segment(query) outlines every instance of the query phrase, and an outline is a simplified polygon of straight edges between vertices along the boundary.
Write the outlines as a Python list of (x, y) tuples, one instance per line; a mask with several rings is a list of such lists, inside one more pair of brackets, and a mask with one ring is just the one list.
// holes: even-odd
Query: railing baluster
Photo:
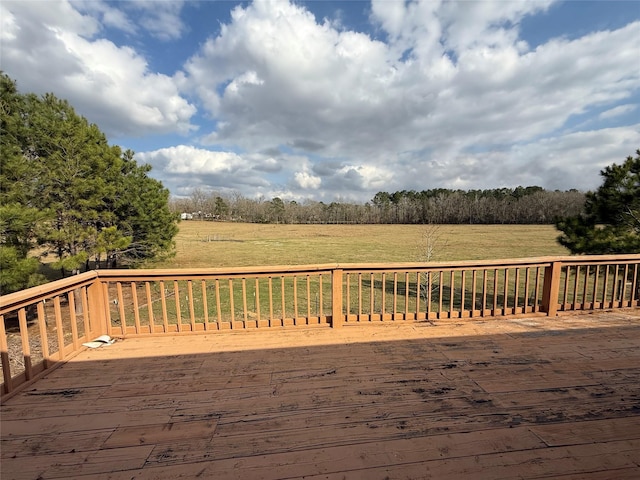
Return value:
[(204, 324), (203, 326), (205, 331), (209, 330), (209, 315), (208, 308), (207, 289), (206, 280), (202, 278), (201, 283), (202, 300), (203, 310), (203, 320)]
[(260, 283), (258, 277), (256, 277), (256, 294), (255, 292), (256, 298), (256, 327), (260, 327), (260, 322), (262, 319), (260, 316)]
[(584, 282), (582, 294), (582, 299), (581, 310), (585, 310), (587, 307), (588, 294), (587, 291), (588, 287), (590, 270), (590, 266), (588, 264), (585, 269)]
[(405, 275), (404, 296), (405, 294), (405, 307), (404, 318), (406, 321), (409, 317), (409, 272), (406, 272)]
[(53, 362), (50, 357), (50, 354), (48, 340), (48, 335), (46, 321), (45, 310), (43, 301), (39, 301), (37, 304), (37, 312), (38, 324), (41, 342), (42, 353), (43, 357), (43, 361), (45, 365), (45, 369), (50, 367)]
[(230, 314), (230, 326), (233, 330), (234, 327), (235, 317), (235, 310), (233, 284), (233, 279), (230, 278), (228, 281), (229, 294)]
[(505, 267), (504, 271), (504, 275), (503, 298), (503, 315), (506, 315), (508, 310), (508, 306), (509, 284), (509, 269)]
[(605, 276), (603, 286), (603, 297), (602, 308), (608, 308), (613, 306), (613, 302), (612, 301), (609, 305), (607, 298), (608, 288), (610, 265), (606, 265), (605, 272)]
[[(519, 268), (515, 268), (515, 272), (514, 293), (513, 314), (518, 314), (519, 297), (519, 293), (520, 291), (519, 286), (521, 278), (520, 270)], [(523, 311), (524, 313), (524, 308)]]
[(77, 350), (79, 347), (79, 342), (78, 333), (76, 312), (75, 297), (74, 290), (68, 292), (68, 300), (70, 319), (70, 323), (72, 338), (72, 342), (74, 350)]
[(176, 315), (176, 319), (177, 331), (180, 332), (182, 331), (182, 327), (181, 306), (179, 288), (179, 284), (177, 280), (174, 280), (174, 293), (175, 301)]
[(499, 277), (498, 273), (499, 269), (494, 269), (494, 274), (493, 281), (494, 279), (493, 288), (493, 300), (492, 315), (497, 315), (498, 303), (498, 281)]
[(571, 266), (566, 266), (564, 270), (565, 270), (565, 279), (563, 293), (563, 298), (561, 310), (566, 311), (567, 307), (568, 300), (569, 284), (570, 274), (571, 270)]
[(535, 287), (534, 296), (534, 311), (537, 312), (540, 310), (540, 284), (541, 272), (541, 268), (538, 266), (536, 269)]
[(298, 277), (294, 275), (293, 278), (293, 287), (294, 309), (294, 324), (297, 325), (299, 324), (298, 303), (298, 291), (297, 289)]
[(598, 302), (598, 286), (600, 271), (600, 265), (596, 265), (596, 269), (594, 275), (594, 280), (592, 298), (592, 309), (601, 308), (602, 302)]
[(615, 264), (617, 265), (614, 265), (614, 277), (613, 286), (612, 299), (612, 303), (611, 307), (614, 308), (619, 305), (618, 304), (618, 289), (619, 279), (618, 281), (619, 275), (619, 265)]
[(285, 277), (281, 275), (281, 305), (282, 323), (283, 327), (285, 324), (286, 315), (285, 294)]
[(628, 275), (628, 265), (624, 265), (624, 272), (622, 276), (622, 280), (620, 282), (622, 289), (621, 287), (620, 298), (620, 307), (624, 307), (627, 306), (626, 295), (626, 286)]
[(319, 276), (319, 318), (322, 319), (324, 315), (323, 314), (323, 276), (321, 273)]
[(27, 325), (26, 312), (26, 308), (20, 308), (18, 312), (20, 335), (21, 339), (22, 353), (24, 364), (24, 372), (26, 381), (32, 379), (32, 366), (31, 351), (29, 337), (29, 333)]
[(346, 306), (345, 308), (346, 312), (345, 321), (348, 322), (349, 320), (349, 316), (351, 312), (351, 305), (350, 284), (350, 275), (348, 272), (345, 277), (346, 286)]
[(398, 287), (398, 275), (396, 271), (394, 271), (393, 274), (393, 289), (392, 310), (391, 320), (396, 320), (397, 314), (397, 309)]
[(164, 281), (160, 281), (159, 288), (160, 288), (161, 302), (163, 321), (163, 328), (165, 333), (169, 332), (168, 319), (168, 315), (166, 297), (166, 289)]
[(439, 290), (438, 311), (438, 318), (442, 318), (443, 312), (443, 302), (444, 282), (443, 284), (444, 273), (441, 269), (439, 272)]
[(195, 307), (194, 304), (193, 283), (190, 279), (187, 283), (188, 297), (189, 310), (190, 322), (191, 331), (195, 331), (196, 329)]
[(122, 283), (118, 281), (116, 284), (118, 311), (120, 316), (121, 330), (122, 336), (126, 335), (126, 329), (127, 329), (126, 325), (125, 310), (124, 297), (122, 287)]
[(64, 360), (64, 352), (65, 348), (64, 333), (60, 300), (60, 298), (57, 294), (54, 298), (54, 314), (57, 333), (58, 349), (59, 349), (58, 354), (60, 360)]
[(482, 301), (481, 316), (484, 317), (487, 309), (486, 310), (487, 303), (486, 305), (487, 299), (487, 283), (488, 271), (485, 267), (485, 269), (483, 269), (483, 278), (482, 297)]
[(465, 306), (466, 284), (466, 270), (463, 269), (461, 272), (461, 291), (460, 312), (460, 318), (464, 318)]
[[(114, 334), (114, 330), (111, 313), (109, 290), (109, 282), (95, 281), (93, 287), (88, 287), (86, 292), (87, 296), (87, 303), (95, 307), (89, 307), (88, 314), (91, 327), (90, 334), (87, 340), (91, 340), (96, 334), (100, 334), (104, 332), (103, 326), (106, 326), (106, 333), (112, 337)], [(93, 295), (97, 289), (101, 294), (101, 298), (94, 298)], [(91, 298), (88, 292), (92, 292)]]
[(220, 283), (218, 278), (216, 278), (215, 281), (215, 297), (216, 301), (217, 323), (217, 328), (220, 329), (222, 328), (222, 319), (221, 302), (220, 287)]
[(579, 283), (580, 271), (580, 267), (578, 264), (575, 268), (575, 279), (573, 289), (573, 303), (572, 310), (577, 310), (578, 300)]
[(147, 316), (149, 320), (149, 333), (154, 333), (156, 328), (154, 324), (153, 317), (153, 299), (151, 296), (151, 282), (144, 282), (144, 289), (147, 296)]
[(454, 304), (455, 290), (455, 270), (452, 269), (450, 273), (449, 288), (449, 308), (448, 317), (453, 318), (455, 309)]
[(316, 317), (311, 313), (314, 312), (313, 307), (313, 300), (311, 286), (311, 275), (307, 274), (306, 282), (307, 300), (307, 311), (308, 323), (319, 324), (320, 322), (319, 318), (315, 321), (312, 322), (311, 319)]
[(385, 321), (386, 303), (386, 272), (382, 272), (381, 279), (382, 290), (381, 295), (382, 293), (381, 306), (381, 321)]
[(370, 298), (369, 317), (369, 321), (373, 320), (375, 300), (374, 294), (375, 290), (374, 288), (375, 284), (375, 279), (373, 271), (371, 274), (370, 272), (370, 286), (369, 284), (370, 292)]
[(421, 272), (417, 270), (416, 275), (416, 296), (415, 300), (416, 304), (416, 320), (420, 320), (420, 307), (422, 290), (421, 287), (422, 287), (421, 282)]
[(81, 290), (81, 301), (83, 318), (84, 332), (84, 336), (87, 341), (91, 340), (90, 333), (92, 330), (90, 323), (90, 311), (88, 305), (89, 304), (88, 299), (87, 288), (83, 287)]
[(247, 278), (243, 277), (241, 283), (242, 292), (243, 308), (243, 319), (245, 328), (246, 328), (248, 320), (247, 296), (246, 285), (246, 279)]
[(472, 273), (472, 290), (471, 311), (470, 316), (475, 318), (477, 295), (477, 270), (473, 268)]
[(135, 282), (131, 282), (131, 289), (133, 304), (135, 328), (135, 333), (141, 333), (141, 325), (139, 311), (139, 305), (137, 293), (137, 286)]
[(427, 291), (425, 292), (426, 298), (426, 319), (429, 320), (432, 312), (432, 308), (431, 304), (432, 298), (432, 282), (433, 272), (428, 270), (427, 275)]
[(272, 278), (270, 275), (268, 278), (268, 282), (269, 304), (269, 325), (272, 326), (273, 324), (274, 317), (273, 304), (273, 285)]
[(634, 306), (637, 300), (637, 299), (636, 295), (639, 289), (638, 286), (638, 274), (639, 266), (637, 263), (634, 267), (634, 271), (632, 283), (631, 288), (631, 299), (630, 297), (631, 306)]
[(525, 272), (525, 287), (523, 301), (523, 313), (528, 313), (530, 305), (529, 302), (530, 289), (531, 273), (531, 267), (526, 267)]

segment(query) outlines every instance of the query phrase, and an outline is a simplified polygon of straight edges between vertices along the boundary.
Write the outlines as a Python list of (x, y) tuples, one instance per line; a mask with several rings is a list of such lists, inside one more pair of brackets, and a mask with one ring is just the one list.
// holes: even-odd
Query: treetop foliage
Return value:
[(636, 153), (636, 157), (629, 156), (621, 165), (615, 164), (608, 166), (600, 172), (603, 179), (602, 185), (594, 192), (588, 192), (586, 196), (585, 208), (582, 214), (559, 218), (556, 223), (557, 229), (564, 233), (558, 238), (559, 243), (570, 249), (572, 253), (595, 254), (640, 253), (640, 148)]
[(77, 114), (69, 103), (50, 94), (39, 97), (32, 94), (19, 94), (14, 81), (2, 73), (0, 80), (0, 240), (2, 275), (0, 285), (3, 293), (28, 286), (33, 283), (38, 265), (29, 255), (36, 249), (41, 257), (54, 257), (52, 266), (66, 273), (88, 268), (92, 265), (109, 266), (139, 262), (171, 251), (174, 236), (177, 232), (176, 217), (168, 208), (169, 193), (160, 182), (148, 177), (149, 165), (137, 165), (132, 151), (122, 152), (119, 146), (111, 146), (98, 127)]

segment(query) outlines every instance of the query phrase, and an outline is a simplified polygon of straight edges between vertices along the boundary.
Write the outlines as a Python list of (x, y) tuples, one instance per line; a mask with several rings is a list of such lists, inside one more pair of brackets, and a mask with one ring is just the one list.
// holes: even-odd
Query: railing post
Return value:
[(332, 272), (332, 327), (337, 328), (341, 327), (343, 322), (342, 314), (343, 304), (342, 305), (343, 297), (343, 269), (334, 269)]
[(5, 328), (5, 321), (4, 316), (0, 315), (0, 364), (2, 367), (3, 379), (2, 377), (3, 384), (3, 388), (0, 392), (0, 395), (4, 395), (10, 393), (13, 389), (12, 375), (11, 370), (9, 353), (7, 339)]
[(562, 262), (558, 261), (553, 261), (549, 266), (545, 267), (542, 302), (541, 309), (549, 316), (556, 316), (558, 307), (559, 290)]
[(109, 333), (109, 329), (107, 324), (108, 318), (106, 310), (107, 307), (105, 303), (104, 286), (103, 282), (96, 276), (92, 284), (88, 286), (87, 290), (88, 302), (89, 316), (91, 328), (91, 336), (94, 337)]

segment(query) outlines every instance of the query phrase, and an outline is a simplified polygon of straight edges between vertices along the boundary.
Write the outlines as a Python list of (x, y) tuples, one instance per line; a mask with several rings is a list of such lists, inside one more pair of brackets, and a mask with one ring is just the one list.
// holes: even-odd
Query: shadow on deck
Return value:
[(640, 313), (639, 309), (548, 318), (544, 317), (358, 326), (272, 329), (200, 335), (130, 338), (108, 347), (84, 351), (2, 405), (2, 479), (72, 478), (113, 479), (234, 478), (245, 479), (318, 478), (329, 479), (506, 478), (640, 478)]

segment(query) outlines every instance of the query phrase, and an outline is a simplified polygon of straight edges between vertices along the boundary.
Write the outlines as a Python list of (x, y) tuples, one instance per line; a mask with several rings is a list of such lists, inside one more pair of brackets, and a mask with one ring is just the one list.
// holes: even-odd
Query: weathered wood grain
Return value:
[(439, 321), (428, 324), (346, 325), (337, 330), (300, 328), (210, 335), (128, 339), (108, 347), (84, 352), (1, 405), (1, 478), (173, 479), (182, 478), (250, 479), (315, 478), (381, 479), (390, 478), (479, 479), (544, 478), (577, 479), (640, 478), (640, 312), (632, 310), (611, 316), (605, 313), (546, 319), (540, 317), (509, 320)]

